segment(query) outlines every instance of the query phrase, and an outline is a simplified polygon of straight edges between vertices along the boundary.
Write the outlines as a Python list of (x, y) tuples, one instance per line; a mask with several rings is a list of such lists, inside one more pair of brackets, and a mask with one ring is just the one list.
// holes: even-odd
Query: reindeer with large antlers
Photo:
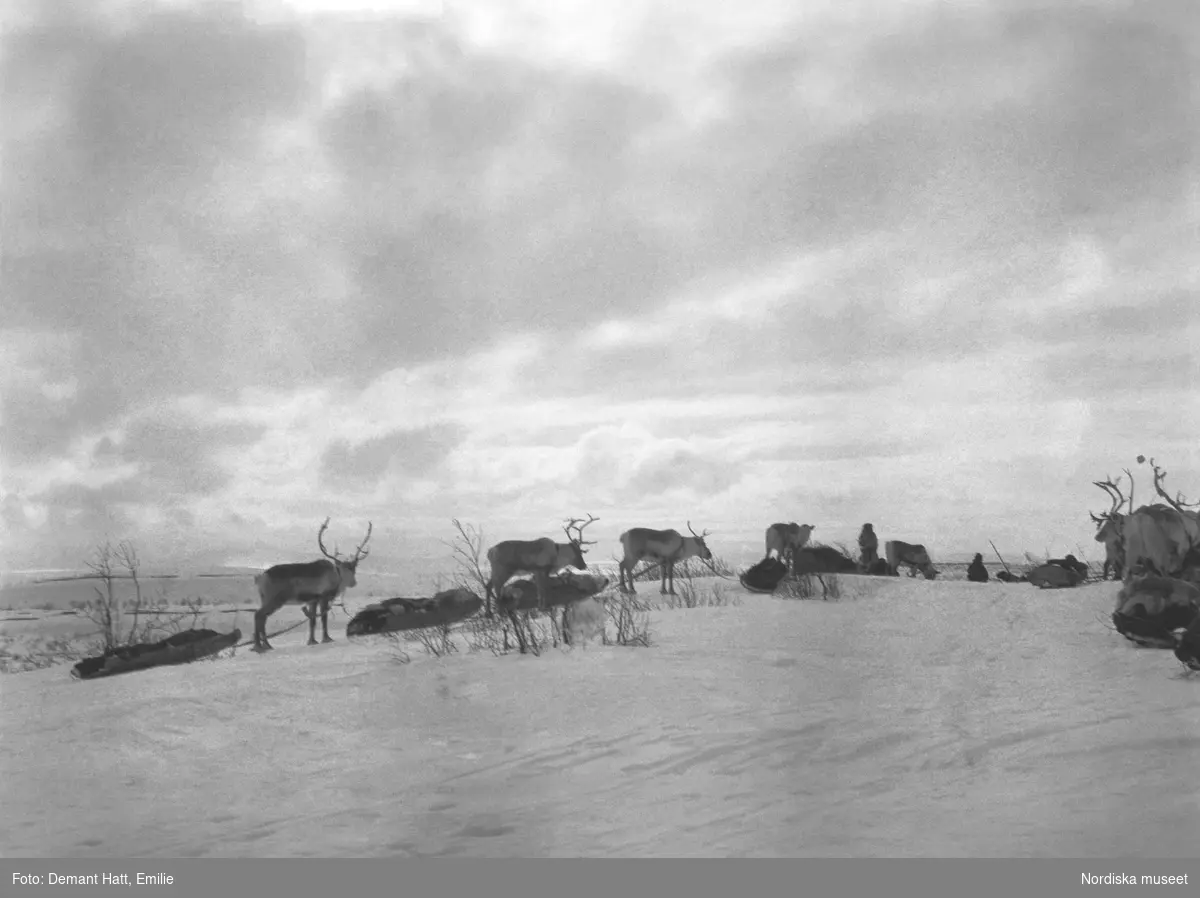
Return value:
[(1127, 516), (1120, 511), (1127, 502), (1132, 513), (1133, 481), (1130, 473), (1131, 495), (1127, 501), (1119, 487), (1120, 477), (1114, 482), (1110, 476), (1103, 481), (1093, 481), (1094, 485), (1104, 490), (1108, 495), (1112, 503), (1110, 510), (1099, 515), (1089, 512), (1089, 516), (1098, 527), (1094, 540), (1104, 544), (1106, 557), (1103, 568), (1103, 578), (1107, 579), (1110, 569), (1115, 579), (1121, 579), (1124, 566), (1124, 522)]
[(369, 521), (366, 536), (356, 549), (353, 559), (342, 559), (335, 546), (333, 554), (326, 550), (322, 538), (329, 524), (328, 516), (319, 529), (317, 539), (319, 548), (325, 558), (306, 563), (291, 563), (272, 566), (254, 578), (262, 605), (255, 615), (254, 651), (263, 652), (273, 648), (266, 639), (266, 620), (285, 605), (302, 605), (310, 623), (309, 645), (316, 645), (315, 630), (318, 607), (321, 615), (324, 644), (333, 641), (328, 632), (328, 615), (331, 603), (356, 583), (356, 570), (358, 563), (369, 555), (365, 548), (371, 536), (372, 525)]
[(628, 575), (628, 592), (636, 593), (633, 583), (634, 568), (643, 558), (649, 558), (662, 564), (662, 580), (659, 593), (674, 595), (673, 574), (675, 564), (691, 557), (698, 557), (705, 561), (711, 561), (712, 555), (704, 540), (710, 533), (706, 530), (701, 534), (696, 534), (689, 521), (687, 525), (692, 536), (683, 536), (675, 529), (657, 530), (646, 528), (633, 528), (621, 534), (620, 541), (624, 550), (624, 556), (619, 565), (621, 590), (626, 590), (626, 579)]
[(586, 571), (588, 567), (584, 555), (583, 545), (594, 545), (596, 541), (583, 541), (583, 529), (599, 519), (589, 514), (587, 520), (573, 518), (565, 522), (564, 531), (569, 539), (565, 545), (547, 537), (531, 541), (509, 540), (494, 544), (486, 554), (492, 571), (486, 587), (489, 600), (498, 599), (505, 584), (514, 574), (521, 572), (534, 574), (540, 610), (545, 608), (545, 597), (549, 575), (570, 566)]
[(1195, 509), (1198, 503), (1186, 502), (1179, 492), (1172, 498), (1162, 486), (1166, 473), (1150, 458), (1155, 491), (1167, 504), (1158, 503), (1142, 507), (1124, 516), (1122, 527), (1126, 581), (1136, 574), (1149, 574), (1200, 581), (1200, 514)]

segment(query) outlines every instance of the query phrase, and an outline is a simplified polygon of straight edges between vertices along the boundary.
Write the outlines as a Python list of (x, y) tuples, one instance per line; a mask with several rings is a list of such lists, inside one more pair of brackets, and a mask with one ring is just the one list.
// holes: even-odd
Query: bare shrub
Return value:
[[(95, 598), (73, 604), (83, 617), (97, 626), (97, 650), (106, 653), (114, 649), (141, 643), (157, 641), (185, 629), (194, 628), (206, 612), (206, 603), (200, 597), (189, 597), (182, 602), (183, 611), (169, 611), (168, 586), (160, 585), (157, 597), (147, 597), (143, 591), (140, 573), (141, 562), (134, 544), (124, 540), (113, 546), (108, 540), (96, 547), (92, 559), (85, 563), (102, 583), (94, 588)], [(133, 589), (132, 599), (122, 599), (117, 589), (117, 579), (129, 579)], [(125, 626), (126, 617), (131, 621)]]
[(556, 647), (563, 643), (561, 627), (555, 613), (561, 609), (555, 608), (544, 612), (534, 609), (528, 610), (499, 612), (490, 618), (480, 615), (469, 618), (458, 625), (467, 645), (468, 652), (489, 652), (495, 656), (501, 656), (518, 649), (538, 656), (546, 647)]
[(547, 648), (558, 647), (562, 642), (561, 628), (554, 608), (545, 613), (535, 610), (524, 610), (517, 612), (510, 612), (506, 614), (513, 626), (518, 648), (522, 651), (538, 655)]
[(94, 557), (86, 562), (86, 566), (101, 580), (102, 586), (95, 586), (96, 598), (87, 602), (82, 610), (84, 616), (98, 627), (98, 635), (102, 643), (102, 649), (106, 652), (118, 647), (120, 643), (120, 601), (115, 591), (116, 565), (115, 553), (110, 542), (106, 540), (94, 549)]
[(390, 645), (390, 649), (389, 654), (392, 661), (398, 664), (407, 664), (411, 662), (411, 657), (404, 647), (400, 632), (390, 632), (383, 635)]
[(840, 599), (842, 595), (842, 587), (840, 579), (837, 574), (827, 574), (811, 572), (786, 579), (780, 584), (777, 593), (787, 598), (800, 599)]
[[(681, 565), (676, 574), (676, 596), (667, 595), (660, 598), (662, 606), (671, 610), (678, 608), (720, 607), (732, 604), (734, 599), (724, 593), (716, 583), (706, 582), (699, 585), (695, 582), (697, 578), (704, 580), (712, 574), (702, 569), (698, 571), (695, 566)], [(741, 599), (735, 599), (739, 604)], [(682, 567), (682, 576), (679, 572)]]
[(67, 639), (62, 637), (48, 637), (21, 640), (5, 637), (0, 639), (0, 673), (20, 673), (54, 666), (65, 661), (73, 662), (80, 660), (83, 656), (82, 652)]
[(457, 534), (453, 541), (442, 541), (451, 551), (456, 571), (453, 579), (454, 585), (484, 596), (486, 617), (491, 618), (494, 614), (490, 592), (487, 587), (490, 578), (482, 571), (482, 564), (486, 554), (483, 529), (470, 524), (465, 524), (454, 518), (452, 522)]
[(436, 626), (422, 628), (415, 631), (417, 639), (428, 654), (437, 657), (442, 657), (459, 652), (458, 646), (454, 639), (453, 624), (441, 624)]
[[(651, 606), (637, 595), (622, 592), (618, 590), (609, 596), (605, 604), (605, 610), (614, 627), (614, 644), (622, 646), (651, 646), (649, 613)], [(606, 625), (603, 643), (609, 644)]]
[(478, 652), (487, 651), (496, 656), (506, 654), (509, 650), (507, 642), (508, 622), (504, 615), (491, 617), (476, 615), (463, 622), (462, 629), (469, 652)]

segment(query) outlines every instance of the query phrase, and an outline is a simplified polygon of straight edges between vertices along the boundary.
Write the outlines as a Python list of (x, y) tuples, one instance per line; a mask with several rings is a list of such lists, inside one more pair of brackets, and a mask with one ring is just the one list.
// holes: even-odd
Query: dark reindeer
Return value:
[(533, 574), (537, 591), (539, 609), (545, 610), (545, 599), (549, 576), (570, 565), (583, 571), (587, 570), (583, 546), (592, 545), (595, 541), (585, 542), (582, 538), (583, 529), (598, 519), (589, 514), (587, 521), (573, 518), (565, 524), (564, 531), (570, 540), (565, 544), (557, 543), (548, 537), (530, 541), (512, 540), (502, 541), (489, 548), (487, 556), (491, 571), (486, 590), (489, 600), (498, 600), (505, 583), (514, 575), (521, 572)]
[(311, 625), (308, 645), (316, 645), (315, 632), (317, 612), (319, 607), (323, 631), (323, 643), (333, 642), (328, 631), (328, 616), (330, 605), (349, 588), (356, 586), (356, 565), (370, 554), (364, 549), (371, 535), (373, 525), (369, 522), (366, 536), (356, 549), (354, 559), (348, 560), (342, 559), (336, 549), (331, 555), (323, 545), (322, 537), (329, 524), (328, 516), (318, 531), (317, 543), (325, 558), (305, 563), (289, 563), (272, 566), (254, 578), (260, 596), (261, 606), (255, 615), (254, 651), (264, 652), (273, 648), (266, 639), (266, 620), (285, 605), (302, 605)]
[(712, 555), (704, 540), (710, 533), (706, 530), (701, 534), (696, 534), (688, 520), (688, 528), (692, 536), (684, 537), (675, 529), (659, 530), (644, 528), (633, 528), (621, 534), (620, 539), (624, 552), (619, 568), (621, 590), (626, 591), (626, 578), (628, 578), (628, 592), (636, 593), (633, 583), (634, 568), (642, 559), (647, 558), (661, 563), (662, 578), (659, 593), (675, 595), (673, 574), (675, 564), (691, 557), (698, 557), (705, 561), (711, 561)]

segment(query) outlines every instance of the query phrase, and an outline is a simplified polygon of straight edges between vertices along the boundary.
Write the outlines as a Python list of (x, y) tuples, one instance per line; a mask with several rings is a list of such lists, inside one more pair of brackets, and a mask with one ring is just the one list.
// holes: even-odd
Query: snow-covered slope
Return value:
[(349, 643), (338, 627), (336, 644), (307, 648), (305, 627), (276, 638), (274, 651), (77, 683), (60, 667), (0, 678), (0, 851), (6, 856), (733, 856), (1194, 856), (1200, 841), (1200, 678), (1185, 678), (1170, 652), (1135, 649), (1107, 626), (1116, 584), (1057, 591), (993, 584), (844, 577), (840, 602), (795, 601), (744, 594), (735, 583), (716, 582), (743, 597), (740, 605), (655, 613), (653, 648), (590, 647), (531, 656), (459, 655), (394, 663), (387, 642)]

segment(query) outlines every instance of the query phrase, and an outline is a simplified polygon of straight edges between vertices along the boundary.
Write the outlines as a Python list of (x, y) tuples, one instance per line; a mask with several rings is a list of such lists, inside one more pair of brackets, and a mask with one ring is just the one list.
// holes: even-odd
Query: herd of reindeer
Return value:
[[(1200, 583), (1200, 513), (1187, 506), (1181, 496), (1170, 497), (1161, 486), (1164, 473), (1152, 460), (1155, 490), (1166, 502), (1133, 509), (1133, 495), (1126, 499), (1113, 479), (1094, 482), (1113, 498), (1111, 510), (1091, 517), (1098, 527), (1095, 540), (1105, 545), (1106, 557), (1102, 577), (1129, 578), (1150, 575)], [(275, 565), (254, 577), (262, 605), (255, 614), (254, 651), (267, 651), (266, 620), (285, 605), (302, 605), (310, 624), (309, 645), (315, 644), (316, 617), (321, 615), (323, 642), (329, 642), (328, 615), (331, 604), (356, 582), (357, 565), (367, 556), (372, 524), (351, 558), (327, 550), (322, 539), (330, 522), (327, 517), (316, 537), (323, 558), (312, 562)], [(884, 558), (878, 556), (879, 542), (871, 523), (864, 524), (859, 535), (860, 558), (856, 563), (835, 549), (807, 546), (815, 526), (775, 522), (766, 529), (764, 562), (787, 565), (793, 574), (848, 571), (896, 576), (903, 565), (931, 580), (938, 574), (924, 546), (894, 540), (884, 543)], [(488, 598), (497, 597), (514, 574), (533, 574), (539, 608), (544, 608), (551, 575), (570, 567), (586, 572), (585, 546), (596, 544), (583, 538), (584, 529), (598, 519), (589, 514), (587, 520), (574, 518), (565, 523), (566, 544), (550, 538), (502, 541), (488, 548), (486, 555), (491, 571), (485, 587)], [(645, 559), (661, 566), (660, 593), (674, 595), (674, 566), (693, 557), (711, 564), (713, 556), (706, 543), (707, 530), (697, 534), (688, 521), (689, 536), (672, 529), (631, 528), (619, 536), (624, 555), (619, 561), (620, 589), (634, 594), (634, 568)], [(1071, 556), (1051, 561), (1087, 577), (1087, 566)], [(980, 553), (968, 569), (968, 580), (987, 580)], [(1002, 571), (997, 579), (1019, 579)]]
[[(275, 565), (254, 577), (261, 604), (255, 615), (254, 651), (271, 650), (265, 628), (268, 618), (286, 605), (302, 605), (309, 622), (309, 645), (318, 644), (315, 637), (316, 619), (320, 615), (324, 642), (333, 642), (328, 631), (329, 608), (347, 589), (355, 587), (357, 567), (366, 556), (373, 525), (369, 522), (366, 535), (349, 559), (327, 548), (322, 540), (330, 522), (326, 518), (316, 536), (323, 558), (312, 562)], [(885, 542), (885, 558), (878, 557), (879, 544), (871, 523), (864, 524), (859, 536), (861, 562), (853, 562), (836, 550), (825, 547), (807, 547), (815, 525), (791, 523), (774, 523), (765, 531), (766, 559), (778, 559), (795, 574), (829, 570), (830, 560), (821, 554), (837, 556), (832, 570), (854, 570), (864, 573), (897, 575), (901, 566), (907, 566), (911, 577), (920, 572), (929, 580), (938, 576), (925, 546), (894, 541)], [(587, 520), (574, 518), (565, 523), (566, 544), (547, 537), (535, 540), (505, 540), (490, 547), (486, 554), (491, 570), (485, 587), (489, 600), (500, 595), (506, 583), (517, 573), (533, 574), (539, 607), (544, 608), (551, 575), (566, 568), (588, 569), (585, 546), (596, 544), (583, 538), (583, 530), (598, 519), (589, 514)], [(620, 590), (635, 594), (634, 571), (643, 560), (656, 563), (661, 569), (660, 593), (675, 595), (674, 579), (675, 565), (694, 557), (711, 564), (713, 556), (705, 540), (709, 532), (696, 533), (688, 521), (689, 536), (672, 529), (631, 528), (620, 535), (623, 557), (619, 560)]]

